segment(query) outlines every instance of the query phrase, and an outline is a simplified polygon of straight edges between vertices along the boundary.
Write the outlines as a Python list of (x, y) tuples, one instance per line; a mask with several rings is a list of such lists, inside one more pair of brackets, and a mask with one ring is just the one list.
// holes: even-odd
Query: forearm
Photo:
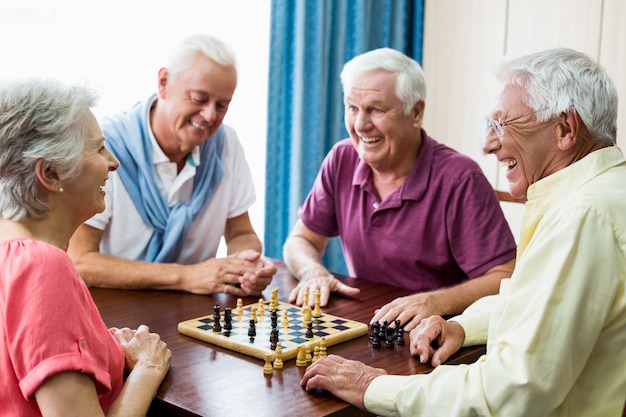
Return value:
[(305, 238), (298, 236), (293, 236), (288, 238), (283, 249), (283, 257), (286, 265), (291, 273), (296, 279), (300, 280), (311, 274), (315, 274), (315, 271), (326, 271), (322, 264), (321, 258), (322, 254)]
[(466, 308), (480, 298), (498, 293), (500, 287), (500, 283), (503, 278), (509, 278), (512, 273), (512, 267), (506, 267), (511, 263), (507, 263), (500, 267), (496, 267), (479, 277), (470, 280), (458, 285), (434, 291), (430, 293), (430, 297), (435, 297), (438, 301), (441, 311), (440, 315), (448, 316), (462, 313)]
[(183, 267), (177, 264), (155, 263), (123, 259), (110, 256), (95, 252), (83, 254), (79, 259), (75, 259), (76, 266), (81, 276), (88, 285), (97, 287), (131, 289), (159, 289), (182, 290)]
[(259, 253), (262, 253), (262, 245), (256, 233), (253, 232), (249, 233), (243, 233), (236, 236), (232, 238), (226, 242), (227, 246), (227, 255), (230, 255), (247, 250), (253, 250)]
[(147, 413), (151, 403), (157, 392), (159, 386), (163, 380), (165, 371), (160, 367), (154, 366), (150, 367), (136, 366), (126, 380), (118, 397), (106, 417), (115, 417), (122, 416), (126, 417), (145, 416)]

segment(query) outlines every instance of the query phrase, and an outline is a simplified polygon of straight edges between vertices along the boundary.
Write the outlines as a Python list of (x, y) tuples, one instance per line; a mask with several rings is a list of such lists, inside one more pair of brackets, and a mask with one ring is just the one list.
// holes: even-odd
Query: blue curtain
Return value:
[[(297, 218), (297, 211), (308, 194), (323, 159), (334, 143), (347, 136), (343, 121), (343, 98), (339, 76), (343, 64), (358, 54), (380, 47), (390, 47), (401, 51), (421, 62), (424, 0), (272, 0), (271, 10), (266, 175), (266, 189), (264, 251), (266, 256), (282, 259), (282, 246)], [(347, 270), (338, 237), (330, 240), (323, 259), (325, 266), (331, 271), (345, 274)]]

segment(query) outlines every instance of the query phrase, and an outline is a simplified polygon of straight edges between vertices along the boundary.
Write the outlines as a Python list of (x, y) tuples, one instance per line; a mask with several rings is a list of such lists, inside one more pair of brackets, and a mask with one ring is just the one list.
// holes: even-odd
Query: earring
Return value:
[(65, 190), (61, 187), (57, 189), (59, 190), (58, 191), (61, 193), (65, 192), (63, 191)]

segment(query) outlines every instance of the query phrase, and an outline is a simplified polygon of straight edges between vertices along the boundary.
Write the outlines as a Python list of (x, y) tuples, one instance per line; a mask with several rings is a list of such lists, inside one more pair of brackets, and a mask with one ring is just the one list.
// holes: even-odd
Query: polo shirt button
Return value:
[(378, 208), (379, 204), (378, 202), (374, 202), (373, 204), (373, 208), (376, 209)]

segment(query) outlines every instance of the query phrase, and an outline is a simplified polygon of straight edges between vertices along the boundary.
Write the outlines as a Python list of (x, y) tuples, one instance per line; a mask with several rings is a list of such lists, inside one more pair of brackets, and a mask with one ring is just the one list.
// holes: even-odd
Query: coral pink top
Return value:
[(108, 331), (84, 282), (67, 254), (55, 246), (30, 238), (19, 238), (0, 242), (0, 370), (0, 416), (41, 416), (33, 394), (49, 376), (68, 371), (76, 371), (89, 375), (94, 382), (102, 408), (106, 412), (120, 392), (123, 383), (124, 353), (119, 343)]

